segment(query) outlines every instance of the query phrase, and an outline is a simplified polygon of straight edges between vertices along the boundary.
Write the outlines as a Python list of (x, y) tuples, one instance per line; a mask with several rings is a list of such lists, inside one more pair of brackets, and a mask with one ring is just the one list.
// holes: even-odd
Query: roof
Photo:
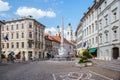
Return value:
[(19, 19), (15, 19), (8, 21), (4, 22), (7, 23), (9, 23), (19, 21), (28, 20), (32, 20), (38, 23), (44, 27), (46, 26), (42, 24), (36, 20), (31, 18), (27, 18), (26, 17)]
[[(48, 34), (44, 34), (44, 37), (49, 40), (55, 41), (56, 42), (61, 43), (61, 37), (59, 36), (49, 36)], [(74, 45), (74, 42), (73, 41), (69, 42), (68, 40), (64, 38), (64, 43), (65, 43), (69, 44)]]
[(0, 23), (5, 24), (3, 21), (0, 21)]

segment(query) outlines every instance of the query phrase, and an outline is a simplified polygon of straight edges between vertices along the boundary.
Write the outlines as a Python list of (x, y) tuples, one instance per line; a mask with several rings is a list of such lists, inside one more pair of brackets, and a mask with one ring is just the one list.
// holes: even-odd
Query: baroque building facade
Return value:
[(88, 51), (91, 51), (92, 48), (94, 52), (96, 58), (104, 60), (108, 60), (117, 59), (120, 57), (120, 36), (119, 38), (120, 30), (120, 0), (95, 0), (93, 5), (91, 6), (93, 7), (89, 7), (87, 12), (84, 15), (82, 19), (81, 19), (76, 31), (77, 40), (77, 44), (76, 44), (78, 51), (76, 52), (80, 52), (83, 49), (88, 49)]
[(98, 29), (99, 43), (98, 54), (98, 58), (105, 60), (118, 59), (120, 56), (120, 35), (119, 37), (120, 31), (120, 0), (100, 0), (100, 1), (97, 6), (98, 18), (98, 27), (99, 31)]
[(44, 44), (43, 39), (44, 41), (44, 35), (43, 37), (45, 26), (34, 19), (30, 18), (25, 18), (24, 16), (24, 18), (12, 20), (10, 21), (6, 21), (4, 26), (3, 26), (1, 30), (2, 30), (1, 39), (2, 37), (2, 50), (3, 54), (7, 55), (11, 53), (12, 52), (14, 52), (14, 55), (21, 60), (27, 60), (36, 59), (43, 58), (43, 53), (44, 49), (43, 44)]

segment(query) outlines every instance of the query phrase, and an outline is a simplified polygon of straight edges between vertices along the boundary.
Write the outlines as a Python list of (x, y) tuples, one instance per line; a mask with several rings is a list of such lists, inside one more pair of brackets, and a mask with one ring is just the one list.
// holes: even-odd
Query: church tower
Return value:
[(60, 36), (60, 29), (58, 25), (56, 31), (56, 36)]
[(68, 41), (72, 41), (73, 35), (72, 26), (71, 28), (71, 23), (68, 24), (68, 25), (66, 38)]

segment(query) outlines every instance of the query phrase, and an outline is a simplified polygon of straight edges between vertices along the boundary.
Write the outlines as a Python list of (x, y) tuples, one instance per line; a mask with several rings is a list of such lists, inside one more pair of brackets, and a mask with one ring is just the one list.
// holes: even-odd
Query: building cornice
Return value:
[(38, 23), (44, 27), (46, 26), (42, 24), (36, 20), (31, 18), (22, 18), (20, 19), (16, 19), (4, 22), (6, 23), (4, 24), (9, 23), (11, 23), (21, 21), (28, 20), (32, 20)]

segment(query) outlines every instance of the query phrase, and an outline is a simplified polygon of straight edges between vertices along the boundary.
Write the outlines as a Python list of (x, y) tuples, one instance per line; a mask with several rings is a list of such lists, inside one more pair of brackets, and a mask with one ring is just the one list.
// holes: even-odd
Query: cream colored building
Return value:
[(0, 63), (1, 61), (2, 56), (1, 58), (2, 53), (1, 42), (1, 28), (4, 24), (4, 22), (2, 21), (0, 21)]
[[(2, 39), (2, 52), (6, 55), (7, 55), (11, 52), (13, 51), (14, 53), (14, 55), (18, 55), (19, 53), (19, 58), (22, 60), (30, 60), (32, 57), (32, 59), (36, 59), (43, 58), (43, 53), (44, 49), (43, 46), (44, 42), (43, 44), (44, 36), (43, 37), (45, 26), (34, 19), (30, 18), (25, 18), (25, 17), (21, 19), (17, 19), (5, 22), (4, 28), (3, 26), (2, 29), (2, 35), (1, 33)], [(5, 37), (7, 35), (9, 40), (6, 40)]]

